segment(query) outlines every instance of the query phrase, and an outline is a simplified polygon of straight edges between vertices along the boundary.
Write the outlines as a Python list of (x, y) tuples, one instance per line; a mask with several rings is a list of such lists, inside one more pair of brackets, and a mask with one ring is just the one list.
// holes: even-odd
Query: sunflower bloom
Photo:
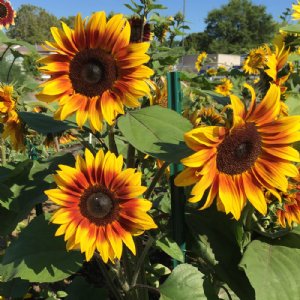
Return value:
[(252, 49), (245, 60), (243, 65), (243, 69), (246, 73), (250, 74), (254, 74), (258, 75), (260, 70), (264, 68), (266, 64), (268, 56), (269, 55), (271, 55), (271, 49), (266, 45), (265, 45), (256, 49)]
[(214, 91), (220, 94), (225, 96), (229, 96), (233, 87), (233, 85), (230, 79), (226, 78), (225, 78), (221, 80), (222, 82), (222, 84), (216, 86)]
[(13, 97), (13, 86), (9, 85), (0, 85), (0, 113), (3, 114), (7, 114), (11, 111), (15, 109), (16, 103), (16, 102)]
[(1, 30), (4, 26), (7, 30), (8, 29), (10, 25), (14, 25), (14, 19), (16, 15), (16, 14), (8, 0), (0, 0), (0, 28)]
[(206, 190), (208, 191), (206, 200), (201, 209), (208, 208), (216, 197), (220, 207), (227, 213), (232, 213), (235, 219), (239, 219), (243, 208), (248, 200), (261, 214), (265, 215), (267, 211), (267, 206), (263, 190), (267, 190), (280, 199), (277, 189), (286, 193), (288, 186), (287, 176), (295, 178), (298, 174), (298, 170), (292, 162), (300, 162), (298, 151), (292, 148), (290, 144), (300, 140), (300, 116), (293, 116), (278, 118), (280, 110), (280, 88), (272, 83), (270, 88), (260, 103), (256, 103), (256, 96), (253, 88), (246, 84), (252, 95), (248, 111), (240, 99), (234, 95), (230, 96), (233, 113), (233, 124), (231, 128), (215, 126), (198, 127), (185, 134), (185, 142), (195, 153), (181, 161), (187, 168), (176, 177), (175, 184), (179, 186), (186, 186), (195, 184), (191, 192), (190, 202), (197, 202), (201, 200)]
[(76, 122), (81, 128), (88, 119), (91, 127), (94, 131), (101, 131), (103, 119), (111, 126), (117, 115), (124, 113), (124, 105), (132, 108), (141, 106), (138, 98), (151, 94), (146, 80), (153, 74), (152, 70), (142, 64), (149, 62), (149, 56), (145, 53), (149, 47), (150, 43), (130, 43), (130, 26), (127, 20), (120, 14), (115, 15), (107, 22), (105, 12), (97, 12), (92, 15), (87, 22), (78, 14), (75, 21), (75, 30), (70, 29), (66, 24), (62, 23), (62, 30), (52, 26), (51, 30), (55, 43), (45, 42), (55, 53), (39, 61), (46, 66), (41, 67), (42, 72), (51, 75), (51, 78), (40, 86), (44, 89), (36, 96), (42, 101), (48, 102), (59, 101), (59, 108), (54, 116), (58, 119), (63, 120), (76, 112)]
[(293, 13), (292, 11), (292, 16), (293, 20), (300, 20), (300, 3), (298, 0), (297, 4), (293, 4), (292, 7)]
[(195, 67), (199, 73), (199, 70), (200, 72), (202, 65), (203, 67), (203, 63), (207, 56), (207, 54), (204, 50), (203, 52), (199, 54), (195, 63)]
[(212, 76), (216, 76), (217, 74), (217, 69), (213, 68), (210, 68), (206, 70), (207, 75)]
[(192, 123), (194, 128), (199, 127), (197, 126), (214, 125), (219, 125), (224, 124), (224, 121), (221, 115), (212, 107), (202, 107), (200, 110), (196, 110), (192, 112), (188, 110), (188, 109), (183, 112), (183, 116), (188, 119)]
[(85, 153), (85, 159), (78, 155), (75, 168), (60, 164), (60, 170), (54, 175), (58, 188), (45, 191), (50, 200), (60, 206), (51, 219), (53, 223), (61, 225), (56, 232), (56, 236), (65, 235), (67, 250), (78, 249), (85, 253), (86, 260), (89, 261), (97, 249), (105, 263), (109, 260), (113, 262), (115, 258), (120, 259), (122, 254), (123, 243), (135, 254), (135, 246), (132, 235), (141, 235), (145, 230), (156, 228), (154, 221), (147, 213), (151, 207), (151, 202), (138, 197), (147, 189), (141, 183), (141, 173), (131, 168), (122, 171), (123, 157), (115, 155), (109, 152), (105, 154), (100, 150), (95, 157), (86, 148)]
[(294, 222), (298, 224), (300, 224), (300, 198), (299, 185), (298, 187), (298, 191), (287, 195), (285, 196), (286, 200), (285, 204), (284, 204), (282, 209), (278, 209), (276, 215), (277, 213), (278, 223), (283, 227), (292, 227), (292, 223)]
[(13, 110), (9, 112), (5, 121), (2, 136), (3, 140), (8, 138), (10, 140), (11, 146), (15, 151), (25, 151), (25, 130), (24, 125), (20, 119), (17, 112)]

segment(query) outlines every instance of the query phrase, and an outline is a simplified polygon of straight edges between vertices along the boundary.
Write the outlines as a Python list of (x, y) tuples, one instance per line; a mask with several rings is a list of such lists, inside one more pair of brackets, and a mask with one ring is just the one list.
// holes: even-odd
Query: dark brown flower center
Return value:
[(231, 133), (226, 136), (224, 140), (219, 146), (217, 152), (217, 169), (221, 172), (232, 175), (240, 174), (250, 169), (253, 165), (257, 159), (261, 152), (261, 148), (262, 144), (260, 135), (257, 131), (254, 123), (246, 123), (245, 126), (238, 128), (234, 129)]
[(99, 96), (105, 91), (111, 88), (116, 80), (118, 75), (116, 62), (114, 58), (108, 53), (100, 49), (86, 49), (77, 53), (72, 60), (70, 64), (69, 75), (71, 81), (74, 89), (76, 92), (84, 95), (90, 97)]
[(0, 3), (0, 18), (5, 18), (7, 16), (8, 12), (7, 8), (4, 4)]
[(105, 225), (111, 222), (116, 219), (118, 210), (118, 203), (112, 194), (105, 188), (101, 186), (92, 186), (86, 190), (81, 197), (79, 206), (82, 214), (84, 216), (92, 222), (99, 226), (101, 225)]

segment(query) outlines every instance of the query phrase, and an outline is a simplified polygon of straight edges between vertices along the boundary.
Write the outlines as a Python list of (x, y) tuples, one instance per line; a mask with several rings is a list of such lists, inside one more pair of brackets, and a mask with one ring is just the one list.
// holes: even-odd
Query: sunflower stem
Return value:
[(117, 156), (118, 156), (118, 151), (117, 146), (115, 141), (114, 128), (115, 127), (111, 126), (110, 125), (108, 134), (109, 144), (109, 150)]
[(5, 141), (2, 137), (1, 139), (1, 151), (2, 165), (5, 165), (6, 163), (6, 148)]
[(164, 173), (169, 164), (169, 162), (164, 162), (162, 166), (156, 173), (152, 180), (152, 181), (149, 186), (145, 193), (145, 198), (148, 199), (153, 191), (157, 183), (161, 177)]
[(260, 224), (258, 219), (254, 213), (252, 214), (252, 218), (259, 229), (260, 231), (265, 233), (266, 232), (262, 225)]
[(131, 290), (139, 288), (146, 289), (151, 290), (149, 291), (154, 291), (155, 293), (160, 294), (160, 293), (159, 289), (156, 288), (148, 285), (142, 284), (138, 284), (138, 282), (133, 288), (132, 286)]
[(154, 241), (154, 238), (151, 236), (149, 236), (148, 241), (147, 241), (145, 246), (141, 254), (138, 259), (136, 266), (136, 268), (133, 275), (131, 284), (131, 288), (133, 288), (136, 284), (141, 270), (144, 264), (144, 261)]
[(127, 157), (126, 163), (127, 167), (128, 168), (134, 168), (135, 166), (135, 148), (130, 144), (128, 144)]
[(115, 300), (122, 300), (122, 297), (118, 289), (112, 279), (106, 267), (101, 258), (97, 255), (96, 256), (96, 260), (99, 267), (107, 283), (108, 287), (112, 294)]
[(16, 59), (16, 57), (14, 57), (9, 68), (7, 75), (6, 81), (9, 82), (9, 79), (12, 68)]

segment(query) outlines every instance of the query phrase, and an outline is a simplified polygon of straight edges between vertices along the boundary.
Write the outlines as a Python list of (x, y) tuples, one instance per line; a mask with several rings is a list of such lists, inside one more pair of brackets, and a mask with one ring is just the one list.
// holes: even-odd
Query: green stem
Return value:
[(257, 226), (261, 232), (266, 232), (264, 228), (263, 229), (263, 225), (262, 227), (261, 225), (258, 220), (258, 219), (254, 213), (252, 214), (252, 218)]
[(112, 294), (115, 300), (122, 300), (122, 297), (119, 292), (108, 271), (105, 264), (103, 263), (101, 258), (97, 255), (96, 256), (96, 260), (99, 267), (107, 283), (108, 287)]
[(135, 148), (130, 144), (128, 144), (127, 157), (126, 163), (127, 167), (128, 168), (134, 168), (135, 166)]
[(10, 46), (7, 46), (7, 47), (2, 54), (0, 58), (0, 61), (3, 61), (1, 60), (5, 57), (4, 56), (6, 53), (10, 48)]
[(131, 284), (131, 288), (135, 286), (137, 282), (138, 277), (141, 269), (144, 263), (144, 261), (148, 253), (148, 252), (152, 245), (154, 241), (154, 238), (150, 236), (144, 248), (142, 253), (139, 258), (136, 265), (136, 268), (133, 275)]
[(1, 153), (2, 161), (2, 165), (6, 165), (6, 148), (5, 141), (2, 137), (1, 139)]
[(220, 287), (225, 291), (225, 292), (227, 295), (229, 299), (230, 300), (232, 300), (232, 298), (228, 290), (228, 289), (223, 286)]
[(110, 125), (108, 134), (109, 144), (109, 150), (117, 156), (118, 156), (118, 151), (117, 146), (115, 141), (114, 132), (114, 128), (115, 127), (111, 126)]
[(7, 75), (7, 77), (6, 81), (9, 82), (9, 77), (13, 66), (16, 59), (16, 58), (15, 56), (9, 68)]
[(169, 164), (169, 162), (164, 162), (162, 166), (156, 173), (151, 183), (145, 193), (145, 198), (148, 199), (153, 191), (157, 183), (161, 177), (164, 173)]

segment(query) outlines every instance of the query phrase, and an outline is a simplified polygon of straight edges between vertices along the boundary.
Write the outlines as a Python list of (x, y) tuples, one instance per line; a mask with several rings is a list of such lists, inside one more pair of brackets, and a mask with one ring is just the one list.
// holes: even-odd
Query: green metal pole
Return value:
[[(185, 229), (185, 214), (184, 216), (186, 198), (183, 187), (179, 187), (175, 186), (174, 181), (175, 176), (181, 171), (182, 171), (183, 167), (181, 164), (174, 164), (174, 163), (170, 165), (170, 180), (169, 180), (171, 192), (171, 219), (173, 235), (173, 239), (177, 242), (184, 254), (185, 252), (185, 237), (184, 233)], [(181, 109), (182, 95), (180, 83), (180, 72), (168, 72), (167, 75), (168, 99), (168, 108), (169, 108), (181, 114)], [(174, 267), (178, 266), (178, 261), (174, 259), (173, 262)]]

